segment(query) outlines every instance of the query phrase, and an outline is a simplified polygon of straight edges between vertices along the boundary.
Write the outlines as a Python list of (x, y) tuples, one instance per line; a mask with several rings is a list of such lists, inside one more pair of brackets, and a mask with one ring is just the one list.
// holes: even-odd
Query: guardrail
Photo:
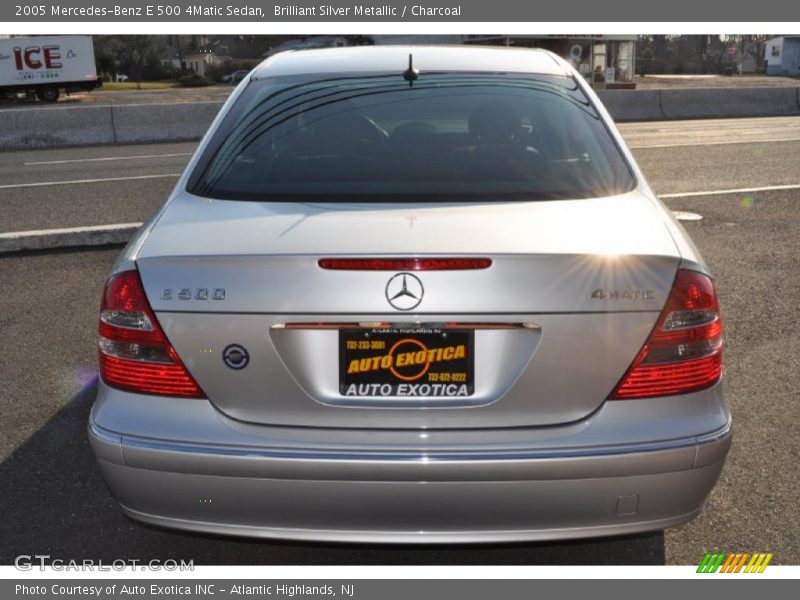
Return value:
[[(222, 105), (218, 102), (193, 102), (102, 106), (9, 109), (0, 111), (0, 150), (6, 150), (133, 143), (190, 141), (200, 139)], [(597, 93), (615, 120), (621, 122), (687, 119), (786, 116), (800, 115), (800, 87), (751, 87), (747, 88), (710, 88), (643, 90), (601, 90)]]

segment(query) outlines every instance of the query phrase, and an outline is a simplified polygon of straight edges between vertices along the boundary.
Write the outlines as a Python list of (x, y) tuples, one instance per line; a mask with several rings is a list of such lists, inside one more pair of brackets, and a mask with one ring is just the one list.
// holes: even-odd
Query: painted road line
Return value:
[(780, 185), (759, 187), (704, 191), (679, 193), (663, 194), (658, 195), (660, 199), (680, 198), (715, 195), (727, 195), (753, 193), (775, 191), (800, 189), (800, 184), (790, 184), (788, 185)]
[(117, 224), (57, 229), (37, 230), (4, 233), (0, 233), (0, 254), (12, 252), (70, 247), (94, 246), (127, 243), (143, 223), (123, 223)]
[(53, 186), (109, 182), (153, 179), (162, 178), (172, 178), (179, 177), (181, 173), (170, 173), (168, 174), (147, 175), (104, 178), (74, 180), (70, 180), (46, 182), (41, 182), (0, 185), (0, 189), (10, 189)]
[(783, 139), (771, 139), (749, 140), (721, 141), (703, 142), (699, 141), (695, 142), (668, 143), (662, 144), (643, 144), (641, 145), (629, 144), (629, 149), (654, 149), (680, 147), (705, 146), (752, 144), (777, 143), (786, 142), (800, 142), (800, 138), (785, 138)]
[(96, 162), (130, 160), (137, 160), (161, 158), (180, 157), (192, 156), (193, 152), (183, 152), (179, 153), (174, 153), (128, 156), (104, 157), (91, 158), (38, 161), (25, 162), (23, 166), (51, 165)]

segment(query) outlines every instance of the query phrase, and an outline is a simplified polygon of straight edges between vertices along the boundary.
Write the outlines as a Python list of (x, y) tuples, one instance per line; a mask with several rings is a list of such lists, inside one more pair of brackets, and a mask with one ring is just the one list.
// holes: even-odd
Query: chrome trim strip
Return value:
[[(203, 455), (294, 460), (344, 461), (367, 462), (396, 462), (413, 463), (489, 461), (520, 461), (542, 459), (563, 459), (597, 457), (662, 451), (696, 446), (697, 438), (681, 438), (650, 443), (582, 448), (567, 448), (559, 450), (516, 450), (489, 452), (476, 452), (455, 451), (451, 452), (431, 451), (400, 452), (382, 451), (331, 451), (319, 449), (296, 450), (278, 447), (273, 448), (186, 443), (122, 435), (121, 440), (122, 446), (147, 450)], [(91, 422), (90, 427), (93, 434), (103, 439), (119, 443), (117, 435)], [(724, 432), (715, 434), (724, 438)]]
[(732, 418), (730, 415), (726, 424), (720, 429), (696, 437), (697, 442), (699, 445), (716, 442), (730, 435), (732, 431)]
[[(352, 317), (354, 313), (342, 312), (317, 312), (299, 311), (290, 313), (285, 311), (278, 312), (270, 311), (243, 311), (209, 310), (207, 306), (213, 306), (201, 302), (193, 309), (158, 308), (153, 311), (159, 314), (191, 314), (199, 312), (211, 315), (252, 315), (275, 316), (332, 316)], [(616, 309), (612, 310), (564, 311), (526, 311), (460, 312), (454, 311), (447, 314), (451, 316), (463, 316), (472, 317), (485, 315), (490, 316), (518, 315), (522, 316), (559, 315), (623, 314), (654, 313), (660, 314), (660, 309)], [(364, 316), (371, 316), (386, 317), (388, 313), (384, 312), (359, 312), (358, 314)], [(410, 315), (429, 317), (439, 313), (411, 312)]]
[(89, 430), (95, 437), (104, 442), (137, 448), (160, 451), (241, 457), (257, 457), (277, 459), (373, 461), (424, 462), (441, 462), (552, 459), (619, 455), (668, 450), (717, 442), (729, 436), (732, 431), (732, 419), (729, 415), (726, 425), (716, 430), (696, 437), (667, 440), (656, 442), (582, 448), (567, 448), (559, 450), (515, 450), (491, 452), (440, 452), (332, 451), (317, 449), (300, 450), (278, 447), (256, 447), (185, 443), (132, 436), (122, 435), (103, 428), (90, 419)]
[(122, 436), (99, 426), (90, 418), (88, 426), (91, 434), (100, 441), (111, 444), (120, 445), (122, 441)]
[(426, 327), (444, 329), (491, 330), (499, 330), (520, 329), (533, 330), (542, 329), (539, 324), (528, 322), (492, 322), (478, 321), (474, 322), (414, 321), (381, 321), (367, 322), (362, 321), (358, 322), (282, 322), (271, 325), (269, 329), (308, 330), (322, 330), (402, 328)]

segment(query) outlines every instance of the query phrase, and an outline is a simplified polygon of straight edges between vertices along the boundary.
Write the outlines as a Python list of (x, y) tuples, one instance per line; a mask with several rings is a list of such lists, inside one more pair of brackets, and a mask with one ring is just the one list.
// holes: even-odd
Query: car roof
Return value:
[(252, 79), (288, 75), (357, 72), (383, 72), (395, 70), (401, 72), (408, 67), (409, 54), (413, 56), (413, 66), (421, 71), (498, 72), (532, 73), (554, 75), (564, 75), (569, 71), (566, 63), (554, 54), (543, 49), (489, 47), (485, 46), (428, 46), (405, 45), (401, 46), (358, 46), (281, 52), (270, 57), (252, 71)]

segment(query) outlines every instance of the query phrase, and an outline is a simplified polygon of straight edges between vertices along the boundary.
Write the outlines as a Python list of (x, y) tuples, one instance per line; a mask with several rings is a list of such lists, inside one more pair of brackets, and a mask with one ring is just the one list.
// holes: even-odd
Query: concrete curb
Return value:
[(222, 106), (222, 103), (210, 101), (193, 103), (124, 105), (114, 106), (112, 109), (115, 143), (125, 144), (168, 141), (172, 142), (198, 140), (203, 136)]
[(791, 116), (798, 114), (797, 95), (796, 88), (783, 87), (777, 88), (752, 88), (730, 89), (662, 90), (661, 97), (663, 112), (666, 119), (730, 118), (749, 117)]
[(662, 108), (661, 90), (598, 90), (597, 94), (615, 121), (621, 122), (665, 120)]
[(616, 122), (698, 119), (784, 116), (800, 116), (800, 87), (751, 87), (749, 88), (703, 88), (647, 90), (598, 90), (597, 94)]
[(2, 123), (0, 127), (0, 150), (11, 150), (157, 142), (174, 142), (198, 140), (203, 136), (221, 107), (221, 102), (207, 102), (135, 104), (128, 105), (11, 109), (1, 111)]
[(0, 254), (34, 250), (45, 250), (61, 248), (98, 246), (127, 243), (143, 224), (141, 223), (118, 224), (46, 230), (38, 230), (4, 233), (0, 233)]
[(110, 106), (70, 107), (43, 109), (10, 109), (0, 112), (1, 123), (0, 132), (0, 149), (24, 149), (72, 146), (106, 145), (115, 143), (116, 139), (113, 132), (112, 113)]

